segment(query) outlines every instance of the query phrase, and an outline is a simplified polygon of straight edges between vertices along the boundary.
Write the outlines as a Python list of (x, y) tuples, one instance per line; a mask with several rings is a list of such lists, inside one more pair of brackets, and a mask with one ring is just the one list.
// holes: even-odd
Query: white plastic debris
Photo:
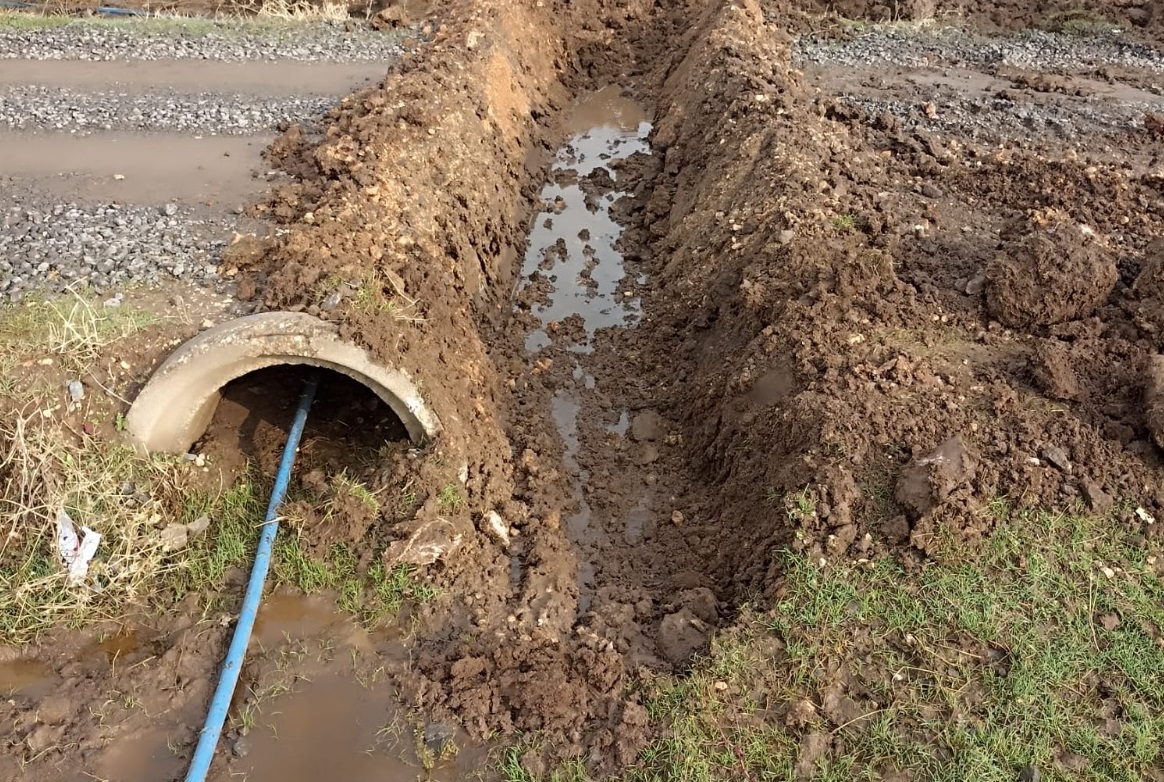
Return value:
[(57, 516), (57, 539), (58, 549), (62, 562), (68, 573), (68, 584), (75, 585), (82, 583), (88, 572), (89, 565), (97, 550), (101, 539), (100, 534), (85, 526), (81, 527), (81, 534), (79, 538), (72, 519), (64, 509), (59, 509)]
[(1136, 516), (1144, 523), (1150, 525), (1155, 523), (1155, 519), (1147, 510), (1142, 507), (1137, 507), (1135, 511)]

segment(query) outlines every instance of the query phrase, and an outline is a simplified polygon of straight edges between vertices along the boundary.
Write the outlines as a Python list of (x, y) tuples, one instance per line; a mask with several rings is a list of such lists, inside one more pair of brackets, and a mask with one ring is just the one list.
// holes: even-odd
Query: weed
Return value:
[(854, 215), (850, 213), (845, 213), (835, 217), (833, 221), (834, 227), (843, 232), (850, 232), (855, 231), (858, 227), (858, 218)]
[(456, 512), (465, 507), (466, 501), (461, 489), (456, 483), (449, 483), (442, 488), (437, 498), (438, 504), (444, 509), (450, 512)]
[(361, 311), (385, 314), (396, 320), (411, 322), (420, 322), (424, 319), (416, 313), (417, 301), (406, 294), (402, 282), (394, 275), (390, 273), (386, 275), (377, 271), (359, 284), (353, 296), (353, 306)]
[(806, 521), (816, 516), (816, 503), (815, 496), (806, 488), (790, 498), (790, 502), (787, 505), (787, 513), (790, 520), (794, 522), (799, 522)]
[[(124, 445), (90, 442), (77, 448), (38, 414), (14, 416), (0, 424), (0, 634), (13, 643), (26, 640), (52, 624), (74, 625), (119, 615), (151, 598), (159, 579), (177, 569), (174, 560), (163, 551), (158, 530), (164, 517), (161, 509), (177, 495), (178, 468), (173, 460), (143, 457)], [(56, 516), (64, 509), (78, 526), (90, 526), (103, 536), (85, 584), (70, 585), (56, 555)], [(123, 496), (114, 489), (126, 482), (135, 485), (135, 496)], [(135, 498), (141, 496), (150, 498), (145, 504)]]

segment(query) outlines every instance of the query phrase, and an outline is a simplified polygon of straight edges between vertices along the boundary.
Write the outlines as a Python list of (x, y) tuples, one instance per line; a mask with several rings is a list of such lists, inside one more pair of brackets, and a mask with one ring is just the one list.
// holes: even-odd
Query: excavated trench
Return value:
[[(320, 527), (307, 511), (297, 535), (313, 554), (337, 542), (353, 545), (388, 566), (407, 565), (440, 596), (411, 613), (408, 633), (361, 635), (328, 621), (313, 623), (309, 603), (294, 598), (280, 609), (305, 619), (294, 632), (340, 639), (376, 659), (387, 690), (376, 695), (425, 716), (427, 726), (457, 726), (460, 744), (529, 732), (546, 739), (522, 765), (580, 756), (600, 774), (630, 764), (650, 733), (648, 715), (632, 680), (639, 671), (683, 672), (731, 608), (720, 600), (734, 556), (690, 443), (706, 412), (677, 390), (693, 380), (668, 313), (681, 289), (664, 286), (666, 200), (677, 192), (689, 208), (692, 183), (675, 188), (676, 116), (658, 99), (667, 77), (690, 66), (684, 59), (733, 9), (661, 7), (649, 2), (563, 4), (482, 0), (452, 6), (442, 38), (378, 86), (344, 101), (323, 144), (314, 146), (293, 128), (271, 149), (271, 162), (298, 174), (297, 184), (279, 190), (259, 209), (288, 227), (281, 241), (235, 243), (227, 258), (264, 312), (201, 335), (171, 355), (139, 396), (128, 419), (130, 437), (147, 450), (197, 451), (219, 465), (248, 456), (265, 468), (280, 440), (295, 385), (310, 366), (327, 370), (336, 398), (316, 404), (319, 448), (308, 438), (297, 480), (311, 485), (314, 471), (353, 469), (356, 454), (377, 454), (365, 475), (372, 487), (408, 485), (418, 501), (401, 517), (360, 518), (340, 529)], [(219, 649), (200, 640), (196, 656), (183, 659), (181, 678), (215, 676)], [(294, 733), (301, 714), (342, 711), (290, 693), (277, 705)], [(188, 692), (166, 706), (189, 722), (204, 707), (205, 692)], [(211, 779), (226, 779), (252, 762), (237, 754), (217, 760)], [(302, 744), (327, 757), (343, 748), (313, 733)], [(277, 763), (269, 773), (284, 778), (296, 764)], [(258, 650), (256, 665), (269, 665), (277, 652)], [(391, 719), (396, 709), (376, 707), (377, 718)], [(326, 701), (337, 686), (310, 690)], [(365, 714), (353, 689), (352, 714)], [(150, 677), (169, 679), (168, 662)], [(536, 152), (557, 149), (542, 165)]]

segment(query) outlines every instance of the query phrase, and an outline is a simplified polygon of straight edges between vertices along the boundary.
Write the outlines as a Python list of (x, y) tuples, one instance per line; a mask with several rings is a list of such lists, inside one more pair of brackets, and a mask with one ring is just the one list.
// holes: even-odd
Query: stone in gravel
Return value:
[(175, 216), (178, 212), (178, 208), (176, 204), (172, 203), (166, 203), (162, 208), (162, 214), (169, 217)]
[(638, 442), (652, 442), (661, 439), (664, 434), (664, 426), (662, 417), (655, 410), (646, 410), (637, 414), (634, 418), (631, 425), (631, 438)]
[(933, 450), (914, 460), (902, 470), (895, 495), (902, 505), (916, 516), (924, 515), (942, 503), (958, 488), (969, 483), (975, 475), (978, 461), (976, 456), (965, 444), (959, 435), (947, 440)]
[(1066, 453), (1063, 449), (1056, 446), (1045, 446), (1040, 452), (1041, 457), (1050, 464), (1056, 468), (1066, 473), (1070, 474), (1073, 470), (1073, 466)]
[(1090, 510), (1098, 514), (1103, 514), (1110, 510), (1114, 503), (1114, 499), (1100, 488), (1099, 484), (1089, 478), (1081, 478), (1079, 484), (1082, 495)]

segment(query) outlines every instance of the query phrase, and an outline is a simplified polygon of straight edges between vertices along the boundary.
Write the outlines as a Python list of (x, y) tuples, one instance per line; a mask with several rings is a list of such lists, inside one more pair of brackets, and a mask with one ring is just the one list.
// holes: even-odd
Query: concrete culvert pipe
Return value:
[(206, 430), (220, 401), (222, 388), (235, 379), (254, 371), (277, 365), (307, 365), (327, 368), (348, 376), (372, 390), (399, 418), (415, 443), (436, 437), (441, 430), (437, 417), (428, 409), (407, 372), (377, 363), (365, 349), (339, 338), (337, 326), (303, 313), (267, 312), (232, 320), (208, 329), (180, 346), (157, 369), (135, 399), (126, 418), (126, 430), (134, 445), (149, 452), (185, 453)]

